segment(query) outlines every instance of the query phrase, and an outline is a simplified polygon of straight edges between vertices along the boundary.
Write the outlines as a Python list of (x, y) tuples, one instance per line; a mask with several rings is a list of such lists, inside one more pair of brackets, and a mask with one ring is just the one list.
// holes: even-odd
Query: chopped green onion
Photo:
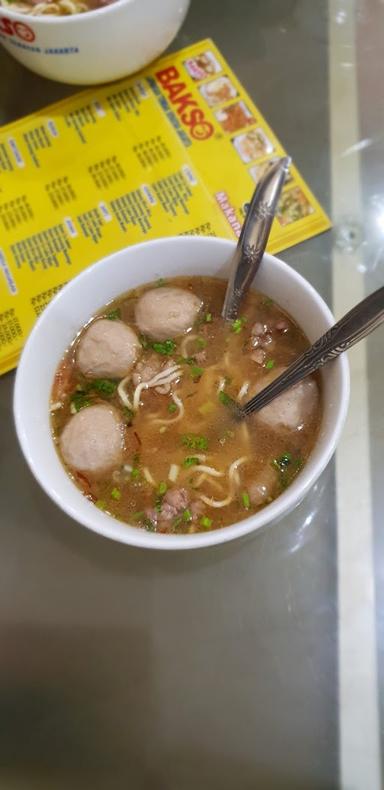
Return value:
[(203, 516), (200, 520), (200, 525), (205, 528), (210, 528), (212, 524), (212, 519), (206, 516)]
[(196, 465), (200, 463), (200, 459), (194, 456), (190, 456), (185, 458), (183, 462), (183, 466), (184, 468), (188, 468), (194, 465)]
[(131, 480), (138, 480), (138, 479), (140, 476), (140, 471), (138, 468), (134, 467), (135, 468), (132, 468), (130, 476), (131, 478)]
[(172, 354), (176, 348), (176, 342), (170, 339), (168, 339), (162, 342), (155, 342), (151, 343), (151, 347), (155, 352), (165, 356), (168, 356)]
[(101, 510), (105, 510), (107, 505), (105, 501), (101, 499), (97, 499), (95, 503), (96, 507), (97, 507)]
[(70, 409), (72, 414), (78, 412), (83, 408), (87, 407), (91, 405), (91, 401), (86, 397), (86, 393), (83, 391), (77, 391), (72, 394), (70, 399), (71, 405)]
[(292, 460), (292, 458), (291, 453), (287, 452), (283, 453), (280, 457), (273, 459), (272, 464), (273, 466), (281, 472), (284, 472), (290, 464)]
[(212, 322), (212, 313), (209, 312), (205, 314), (205, 319), (204, 319), (206, 323), (208, 323)]
[(198, 407), (198, 412), (204, 416), (205, 416), (215, 411), (215, 404), (211, 401), (209, 401), (205, 403)]
[(268, 297), (262, 300), (262, 305), (267, 306), (269, 306), (273, 304), (273, 300), (270, 298)]
[(265, 368), (267, 369), (271, 369), (273, 368), (275, 364), (275, 360), (271, 359), (269, 359), (265, 364)]
[(182, 516), (183, 521), (188, 522), (192, 520), (192, 515), (191, 511), (188, 508), (183, 511)]
[(144, 517), (145, 513), (144, 511), (138, 511), (131, 514), (131, 518), (136, 521), (138, 521), (142, 519)]
[(117, 383), (110, 379), (95, 379), (92, 383), (91, 388), (95, 390), (101, 394), (110, 395), (114, 394), (117, 388)]
[(202, 349), (206, 348), (207, 344), (207, 340), (203, 338), (199, 337), (198, 337), (196, 341), (198, 348)]
[(116, 487), (114, 487), (111, 492), (111, 496), (114, 500), (119, 501), (121, 498), (121, 490)]
[(234, 320), (231, 326), (232, 331), (237, 334), (241, 332), (245, 323), (246, 323), (247, 319), (245, 317), (241, 317)]
[(243, 505), (245, 509), (249, 509), (250, 507), (250, 499), (249, 495), (247, 491), (244, 491), (241, 496)]
[(162, 496), (166, 493), (167, 489), (167, 485), (166, 482), (161, 481), (159, 485), (157, 491), (160, 496)]
[(179, 516), (175, 518), (172, 524), (173, 528), (176, 529), (179, 527), (183, 519), (182, 516)]
[(116, 320), (120, 319), (121, 315), (120, 309), (118, 308), (116, 308), (108, 313), (106, 316), (107, 319), (112, 320)]
[(207, 450), (208, 446), (208, 441), (206, 437), (193, 434), (185, 434), (181, 436), (181, 441), (183, 445), (191, 449), (196, 450), (203, 450), (201, 451)]
[(160, 288), (158, 287), (163, 287), (167, 285), (167, 283), (166, 279), (162, 278), (160, 278), (156, 281), (155, 286), (155, 287)]
[(168, 406), (168, 412), (171, 413), (171, 414), (176, 412), (177, 410), (177, 405), (173, 402), (171, 402)]
[(145, 527), (148, 531), (155, 531), (155, 526), (153, 522), (147, 517), (145, 517), (142, 522)]
[(176, 361), (179, 364), (186, 364), (191, 366), (195, 364), (196, 362), (195, 358), (191, 356), (190, 357), (180, 356), (179, 356)]
[(191, 368), (191, 374), (192, 378), (196, 379), (201, 377), (204, 371), (204, 369), (196, 365), (193, 365)]
[(221, 403), (226, 406), (231, 406), (234, 402), (232, 398), (226, 393), (224, 391), (220, 391), (218, 395), (218, 397)]

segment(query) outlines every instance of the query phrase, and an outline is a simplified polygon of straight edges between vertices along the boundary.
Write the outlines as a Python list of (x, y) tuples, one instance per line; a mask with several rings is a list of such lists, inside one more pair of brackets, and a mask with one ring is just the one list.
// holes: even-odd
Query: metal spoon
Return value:
[(241, 232), (237, 246), (231, 262), (227, 288), (222, 311), (222, 317), (227, 320), (232, 320), (236, 318), (241, 301), (251, 283), (260, 264), (266, 247), (281, 191), (291, 162), (290, 157), (282, 157), (270, 167), (255, 189)]
[(335, 324), (293, 363), (288, 369), (243, 406), (239, 406), (233, 402), (236, 416), (242, 419), (268, 405), (273, 399), (316, 370), (335, 358), (361, 340), (378, 327), (384, 320), (384, 285), (359, 303), (340, 320)]

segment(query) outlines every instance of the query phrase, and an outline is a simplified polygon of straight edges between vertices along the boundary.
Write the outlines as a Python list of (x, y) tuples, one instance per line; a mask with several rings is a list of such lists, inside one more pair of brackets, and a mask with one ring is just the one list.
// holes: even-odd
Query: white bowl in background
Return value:
[[(56, 368), (63, 354), (79, 330), (97, 310), (113, 299), (134, 287), (161, 277), (204, 274), (227, 277), (228, 263), (235, 246), (234, 242), (216, 238), (180, 236), (151, 241), (121, 250), (86, 269), (62, 290), (40, 316), (26, 343), (17, 372), (14, 396), (14, 413), (18, 438), (23, 452), (33, 474), (47, 494), (71, 517), (95, 532), (124, 543), (152, 549), (190, 549), (222, 543), (255, 531), (285, 515), (295, 507), (318, 478), (334, 452), (346, 414), (349, 396), (349, 371), (346, 356), (342, 356), (322, 369), (323, 399), (323, 417), (318, 440), (305, 466), (289, 487), (271, 503), (255, 514), (233, 525), (214, 531), (184, 535), (157, 534), (120, 522), (100, 510), (85, 498), (69, 477), (59, 459), (51, 437), (49, 408), (51, 387)], [(267, 294), (293, 316), (312, 342), (328, 329), (334, 322), (331, 312), (316, 290), (300, 275), (279, 259), (266, 254), (256, 277), (257, 289)]]
[(0, 6), (0, 42), (13, 57), (31, 70), (45, 77), (61, 82), (86, 85), (108, 82), (119, 79), (137, 71), (155, 59), (168, 47), (180, 28), (187, 12), (191, 0), (116, 0), (110, 4), (96, 10), (65, 16), (41, 15), (34, 16), (18, 13), (9, 6)]

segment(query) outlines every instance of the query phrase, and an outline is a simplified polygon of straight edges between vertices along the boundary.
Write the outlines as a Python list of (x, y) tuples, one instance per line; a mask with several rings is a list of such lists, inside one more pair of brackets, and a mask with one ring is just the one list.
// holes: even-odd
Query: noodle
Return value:
[(224, 472), (220, 472), (215, 469), (212, 467), (205, 465), (199, 465), (201, 464), (194, 466), (194, 470), (202, 472), (208, 475), (212, 475), (214, 477), (224, 477)]
[(63, 402), (59, 401), (52, 404), (50, 410), (52, 412), (56, 411), (60, 409), (64, 406)]
[(133, 398), (133, 411), (137, 411), (139, 407), (140, 403), (141, 392), (144, 390), (155, 387), (158, 385), (168, 384), (179, 379), (180, 377), (181, 369), (179, 365), (174, 365), (161, 371), (148, 381), (139, 383), (136, 387)]
[(234, 486), (239, 486), (240, 482), (237, 474), (237, 468), (248, 460), (244, 455), (243, 457), (236, 459), (230, 466), (228, 472), (229, 484), (230, 486), (228, 496), (222, 500), (215, 500), (203, 494), (199, 494), (199, 498), (206, 504), (214, 508), (221, 508), (226, 506), (232, 502), (234, 495)]
[(180, 468), (179, 465), (172, 463), (174, 464), (171, 464), (168, 476), (168, 479), (172, 482), (176, 482), (179, 472)]
[(133, 406), (131, 402), (128, 397), (127, 393), (125, 391), (125, 386), (130, 382), (131, 376), (127, 375), (119, 384), (117, 390), (118, 395), (124, 406), (133, 411)]
[(36, 4), (22, 2), (18, 3), (10, 2), (7, 0), (0, 0), (0, 7), (11, 8), (12, 10), (22, 14), (34, 16), (46, 15), (57, 16), (67, 16), (85, 12), (92, 9), (85, 3), (78, 0), (55, 0), (55, 2), (43, 1)]
[(195, 335), (187, 335), (183, 340), (180, 347), (182, 357), (188, 357), (188, 354), (186, 348), (189, 343), (190, 342), (196, 340), (198, 336), (194, 334)]
[(152, 475), (147, 467), (144, 467), (143, 470), (143, 474), (148, 483), (154, 487), (156, 487), (156, 483)]
[(211, 476), (209, 476), (204, 473), (202, 473), (193, 484), (194, 489), (199, 488), (201, 484), (205, 481), (208, 483), (220, 493), (223, 494), (223, 489), (221, 484), (217, 480)]
[(239, 391), (237, 398), (239, 401), (247, 394), (249, 387), (249, 381), (246, 381), (242, 386)]

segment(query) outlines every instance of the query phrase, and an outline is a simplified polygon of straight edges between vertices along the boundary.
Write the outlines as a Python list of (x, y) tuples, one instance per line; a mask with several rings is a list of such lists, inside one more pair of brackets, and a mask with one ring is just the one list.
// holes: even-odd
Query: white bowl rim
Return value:
[[(290, 512), (299, 504), (330, 461), (336, 448), (345, 420), (348, 408), (350, 383), (349, 367), (346, 355), (342, 355), (331, 363), (340, 369), (341, 392), (332, 437), (312, 472), (307, 464), (292, 484), (274, 500), (256, 513), (243, 520), (232, 525), (215, 530), (184, 535), (157, 534), (129, 524), (126, 534), (116, 535), (116, 525), (124, 523), (96, 509), (97, 520), (103, 523), (96, 526), (93, 518), (78, 514), (77, 509), (63, 499), (58, 491), (47, 484), (44, 473), (36, 467), (29, 445), (27, 432), (22, 417), (22, 382), (24, 365), (39, 333), (50, 320), (61, 300), (77, 288), (78, 283), (90, 278), (93, 272), (109, 264), (112, 259), (124, 255), (125, 251), (145, 246), (149, 248), (169, 244), (176, 240), (180, 242), (184, 238), (197, 246), (203, 241), (208, 245), (222, 246), (224, 255), (234, 249), (236, 242), (218, 237), (190, 236), (177, 236), (150, 240), (123, 248), (88, 267), (71, 280), (53, 299), (40, 315), (31, 332), (24, 347), (16, 374), (13, 403), (16, 432), (22, 451), (33, 476), (48, 496), (68, 515), (78, 523), (103, 536), (128, 545), (149, 549), (172, 550), (204, 548), (223, 543), (245, 536), (271, 524)], [(266, 253), (264, 258), (272, 260), (280, 267), (288, 271), (291, 278), (312, 297), (331, 326), (335, 320), (331, 311), (316, 289), (300, 274), (279, 258)], [(67, 476), (63, 466), (63, 475)]]

